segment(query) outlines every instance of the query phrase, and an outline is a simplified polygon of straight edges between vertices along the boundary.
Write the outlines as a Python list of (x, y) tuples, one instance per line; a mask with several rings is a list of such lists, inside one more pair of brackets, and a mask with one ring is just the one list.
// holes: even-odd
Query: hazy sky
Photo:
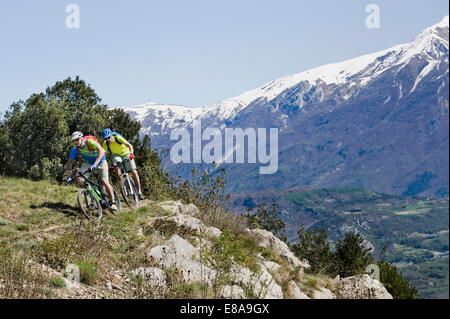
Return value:
[[(70, 1), (54, 0), (31, 1), (31, 0), (0, 1), (0, 112), (5, 111), (12, 102), (27, 98), (33, 93), (40, 92), (57, 81), (78, 75), (92, 86), (105, 103), (111, 106), (136, 105), (147, 101), (194, 106), (205, 106), (236, 95), (280, 77), (300, 72), (319, 65), (341, 61), (410, 41), (425, 28), (440, 21), (449, 12), (447, 0), (344, 1), (230, 0), (152, 1), (74, 0)], [(72, 3), (78, 5), (80, 12), (80, 29), (66, 28), (66, 6)], [(367, 28), (365, 22), (367, 15), (366, 6), (375, 3), (380, 9), (380, 28)]]

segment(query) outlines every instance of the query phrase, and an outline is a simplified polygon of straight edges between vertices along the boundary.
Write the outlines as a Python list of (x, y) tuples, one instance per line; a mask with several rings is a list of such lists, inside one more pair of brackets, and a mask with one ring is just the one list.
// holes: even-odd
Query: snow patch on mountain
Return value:
[[(427, 28), (412, 41), (408, 43), (402, 44), (377, 52), (361, 56), (341, 62), (324, 65), (299, 73), (279, 78), (257, 88), (209, 106), (195, 108), (176, 105), (160, 104), (149, 102), (141, 105), (122, 108), (135, 119), (142, 122), (151, 117), (152, 124), (157, 124), (159, 130), (183, 126), (191, 123), (196, 119), (213, 118), (220, 122), (232, 119), (235, 115), (255, 101), (259, 100), (267, 102), (274, 99), (286, 90), (292, 88), (302, 82), (309, 82), (309, 86), (332, 85), (361, 88), (380, 76), (384, 72), (394, 67), (400, 66), (397, 72), (413, 58), (425, 59), (429, 62), (422, 70), (410, 92), (413, 92), (422, 79), (430, 72), (439, 66), (439, 61), (443, 58), (448, 59), (448, 31), (449, 17), (447, 16), (438, 23)], [(342, 94), (341, 98), (348, 99), (359, 90), (349, 90)], [(300, 108), (305, 104), (301, 99), (299, 103)], [(403, 95), (402, 88), (399, 86), (400, 94)], [(147, 132), (154, 131), (147, 126)]]

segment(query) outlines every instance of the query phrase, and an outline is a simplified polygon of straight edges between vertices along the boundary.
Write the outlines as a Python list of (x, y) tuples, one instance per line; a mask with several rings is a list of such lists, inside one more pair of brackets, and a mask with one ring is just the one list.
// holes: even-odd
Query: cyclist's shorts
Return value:
[[(100, 181), (109, 181), (108, 166), (107, 162), (106, 160), (99, 164), (95, 172), (96, 173), (99, 175)], [(87, 171), (93, 165), (86, 162), (81, 166), (80, 171), (83, 172)], [(87, 172), (84, 176), (87, 178), (89, 178), (93, 172)]]
[[(119, 162), (123, 162), (124, 160), (129, 158), (130, 154), (124, 155), (119, 155), (115, 154), (113, 157), (112, 162), (115, 163)], [(133, 160), (128, 161), (125, 166), (128, 171), (134, 170), (138, 170), (137, 169), (134, 158)]]

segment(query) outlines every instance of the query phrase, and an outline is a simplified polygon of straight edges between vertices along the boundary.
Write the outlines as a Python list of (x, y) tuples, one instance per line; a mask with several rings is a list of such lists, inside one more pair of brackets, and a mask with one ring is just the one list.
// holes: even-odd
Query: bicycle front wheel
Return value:
[(96, 197), (94, 195), (89, 189), (83, 189), (78, 192), (77, 199), (80, 209), (85, 215), (88, 219), (96, 219), (100, 220), (102, 217), (102, 208), (100, 203)]
[(118, 211), (121, 211), (122, 209), (122, 204), (119, 196), (115, 189), (113, 188), (114, 199), (117, 207), (118, 207)]
[(120, 186), (120, 190), (125, 201), (129, 207), (133, 208), (137, 208), (139, 205), (139, 198), (137, 192), (137, 190), (133, 182), (130, 178), (126, 178), (121, 181)]

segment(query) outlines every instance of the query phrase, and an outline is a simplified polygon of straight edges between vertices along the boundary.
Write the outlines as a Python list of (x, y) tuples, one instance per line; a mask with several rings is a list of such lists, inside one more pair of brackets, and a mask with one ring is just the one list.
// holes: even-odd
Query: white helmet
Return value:
[(72, 141), (76, 139), (82, 138), (83, 137), (83, 133), (79, 131), (75, 131), (71, 136)]

